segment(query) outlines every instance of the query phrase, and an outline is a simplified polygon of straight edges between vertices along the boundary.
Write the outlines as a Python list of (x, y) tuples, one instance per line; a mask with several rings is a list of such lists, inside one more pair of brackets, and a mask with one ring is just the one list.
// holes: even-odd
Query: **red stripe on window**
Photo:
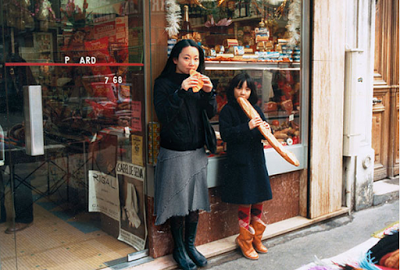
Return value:
[(6, 61), (5, 66), (38, 66), (66, 66), (64, 67), (73, 66), (121, 66), (144, 66), (144, 64), (140, 63), (102, 63), (88, 64), (70, 63), (64, 64), (66, 63), (37, 63), (17, 62), (7, 62)]

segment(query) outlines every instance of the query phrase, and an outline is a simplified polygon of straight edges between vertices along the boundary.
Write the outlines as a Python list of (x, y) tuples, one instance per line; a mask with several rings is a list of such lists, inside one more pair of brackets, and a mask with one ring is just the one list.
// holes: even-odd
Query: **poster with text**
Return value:
[(119, 220), (119, 211), (120, 207), (119, 202), (119, 186), (116, 177), (111, 176), (98, 171), (89, 170), (89, 212), (100, 212), (108, 216), (113, 219)]
[(141, 117), (142, 113), (141, 101), (132, 101), (132, 118), (131, 127), (133, 131), (136, 131), (141, 132), (142, 130), (142, 121)]
[(133, 135), (131, 136), (132, 150), (132, 163), (137, 165), (142, 166), (144, 165), (143, 158), (144, 154), (143, 153), (143, 136)]
[(138, 250), (142, 250), (145, 248), (145, 244), (147, 233), (145, 210), (144, 183), (145, 171), (144, 167), (129, 163), (123, 162), (117, 162), (116, 172), (119, 184), (120, 212), (121, 213), (120, 220), (120, 231), (118, 239), (131, 245)]

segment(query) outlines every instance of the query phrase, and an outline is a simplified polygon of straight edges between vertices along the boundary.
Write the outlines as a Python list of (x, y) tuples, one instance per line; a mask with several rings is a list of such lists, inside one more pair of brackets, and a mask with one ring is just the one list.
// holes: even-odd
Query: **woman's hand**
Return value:
[[(192, 88), (198, 85), (199, 81), (200, 80), (196, 78), (191, 76), (186, 79), (182, 81), (181, 88), (182, 89), (186, 91), (188, 91), (189, 88)], [(201, 75), (201, 78), (204, 84), (202, 88), (203, 91), (208, 93), (212, 91), (213, 87), (213, 85), (209, 77), (205, 76), (206, 75)]]
[(190, 87), (191, 88), (195, 87), (198, 83), (198, 79), (193, 77), (188, 77), (188, 78), (182, 81), (181, 88), (182, 89), (186, 91), (188, 91)]
[(204, 83), (203, 87), (202, 88), (203, 91), (209, 93), (212, 91), (213, 87), (213, 85), (209, 77), (205, 76), (206, 75), (201, 74), (201, 77)]

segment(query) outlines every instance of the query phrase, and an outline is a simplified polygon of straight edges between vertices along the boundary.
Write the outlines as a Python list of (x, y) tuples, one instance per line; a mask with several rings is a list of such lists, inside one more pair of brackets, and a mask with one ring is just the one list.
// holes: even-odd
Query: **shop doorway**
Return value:
[(146, 178), (145, 165), (145, 113), (143, 51), (143, 6), (141, 1), (132, 0), (99, 2), (90, 0), (72, 1), (67, 0), (33, 1), (0, 0), (2, 19), (0, 53), (0, 127), (0, 244), (0, 268), (9, 269), (98, 269), (128, 261), (128, 255), (145, 253), (147, 233), (144, 191)]

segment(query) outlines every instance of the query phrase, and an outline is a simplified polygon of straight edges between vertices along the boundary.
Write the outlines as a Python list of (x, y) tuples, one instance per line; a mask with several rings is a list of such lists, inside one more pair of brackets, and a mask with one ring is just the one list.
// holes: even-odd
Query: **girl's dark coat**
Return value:
[[(222, 200), (227, 203), (244, 204), (252, 204), (261, 202), (272, 199), (272, 193), (270, 185), (269, 177), (266, 166), (263, 145), (261, 141), (264, 138), (257, 128), (250, 130), (248, 124), (249, 120), (248, 118), (235, 100), (230, 100), (223, 108), (219, 117), (221, 138), (227, 143), (227, 160), (224, 172), (224, 178), (222, 190)], [(253, 105), (264, 121), (266, 120), (264, 115), (261, 110), (257, 105)]]

